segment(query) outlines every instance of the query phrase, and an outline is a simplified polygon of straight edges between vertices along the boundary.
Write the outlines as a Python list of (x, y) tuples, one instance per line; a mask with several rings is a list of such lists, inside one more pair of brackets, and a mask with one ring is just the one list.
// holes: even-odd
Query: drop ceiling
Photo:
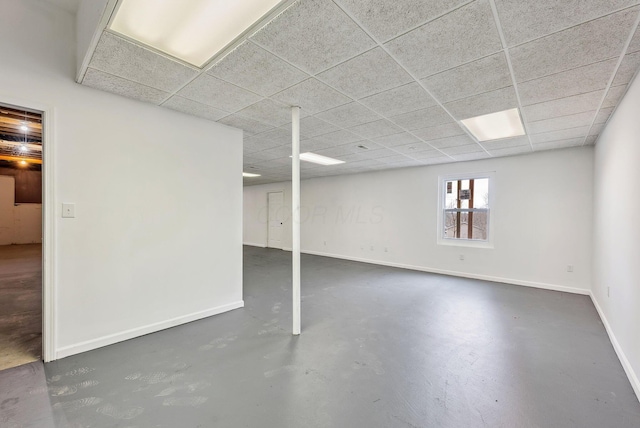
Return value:
[[(302, 163), (302, 178), (499, 157), (545, 150), (593, 144), (640, 66), (640, 33), (637, 29), (640, 10), (640, 0), (394, 0), (299, 0), (248, 38), (227, 55), (199, 69), (132, 42), (104, 29), (86, 70), (78, 79), (82, 84), (218, 122), (244, 130), (244, 171), (261, 174), (258, 178), (244, 179), (246, 185), (290, 180), (291, 105), (302, 106), (301, 150), (344, 160), (344, 164), (329, 166)], [(479, 143), (458, 124), (462, 119), (519, 107), (527, 136)]]

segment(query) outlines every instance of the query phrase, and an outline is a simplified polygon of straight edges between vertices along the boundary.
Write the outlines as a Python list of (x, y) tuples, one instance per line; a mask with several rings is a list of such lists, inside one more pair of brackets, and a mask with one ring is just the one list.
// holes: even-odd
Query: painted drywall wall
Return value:
[[(69, 13), (34, 0), (0, 0), (0, 51), (9, 59), (0, 68), (0, 102), (42, 105), (50, 107), (51, 114), (45, 117), (45, 126), (52, 126), (53, 159), (50, 165), (54, 170), (56, 317), (56, 356), (61, 357), (230, 309), (242, 305), (242, 180), (242, 131), (208, 121), (81, 86), (75, 83), (75, 17)], [(76, 218), (61, 218), (62, 202), (75, 204)]]
[(0, 245), (9, 245), (13, 243), (14, 227), (14, 209), (15, 181), (13, 177), (5, 176), (0, 176)]
[(14, 223), (13, 244), (25, 244), (42, 243), (42, 204), (27, 204), (18, 204), (14, 206)]
[[(590, 288), (591, 266), (592, 178), (593, 148), (587, 147), (478, 161), (303, 180), (301, 187), (301, 215), (302, 251), (426, 270), (588, 294)], [(437, 245), (437, 218), (438, 178), (442, 175), (489, 172), (495, 172), (495, 203), (492, 209), (494, 249)], [(266, 192), (280, 188), (289, 189), (288, 183), (244, 187), (244, 242), (261, 245), (266, 244)], [(290, 207), (290, 193), (285, 192), (286, 200)], [(290, 230), (284, 242), (291, 243)], [(567, 272), (567, 265), (573, 265), (573, 273)], [(285, 230), (291, 229), (288, 222)]]
[(0, 175), (0, 245), (25, 244), (42, 243), (42, 205), (29, 203), (27, 204), (15, 204), (14, 196), (16, 183), (14, 177)]
[(640, 107), (640, 80), (636, 77), (598, 140), (595, 152), (594, 197), (594, 239), (593, 298), (607, 327), (615, 348), (635, 389), (636, 395), (640, 397), (640, 295), (640, 224), (637, 219), (640, 208), (640, 199), (635, 193), (635, 188), (640, 181), (640, 169), (637, 164), (640, 159), (640, 123), (637, 118)]

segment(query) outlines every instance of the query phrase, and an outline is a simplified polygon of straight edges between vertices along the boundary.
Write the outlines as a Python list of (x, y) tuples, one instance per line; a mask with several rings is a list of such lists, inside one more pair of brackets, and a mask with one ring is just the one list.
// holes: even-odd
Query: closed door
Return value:
[(282, 249), (282, 234), (284, 219), (283, 192), (273, 192), (268, 194), (268, 247)]

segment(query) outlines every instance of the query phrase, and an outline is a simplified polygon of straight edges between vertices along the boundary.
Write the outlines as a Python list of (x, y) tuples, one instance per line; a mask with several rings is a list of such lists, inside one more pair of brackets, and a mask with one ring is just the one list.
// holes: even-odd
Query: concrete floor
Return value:
[(42, 253), (40, 244), (30, 244), (28, 245), (12, 245), (0, 246), (0, 370), (39, 360), (41, 359), (42, 307)]
[(245, 308), (47, 364), (34, 363), (0, 373), (0, 426), (69, 427), (417, 427), (640, 427), (640, 406), (588, 297), (481, 281), (463, 279), (312, 256), (303, 256), (303, 333), (299, 338), (290, 336), (290, 252), (245, 247)]

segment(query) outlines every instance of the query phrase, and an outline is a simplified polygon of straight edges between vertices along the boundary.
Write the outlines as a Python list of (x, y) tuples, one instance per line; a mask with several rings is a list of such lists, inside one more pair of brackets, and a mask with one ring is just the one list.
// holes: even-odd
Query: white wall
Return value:
[[(54, 158), (44, 160), (55, 167), (54, 197), (55, 211), (56, 355), (61, 357), (236, 307), (242, 305), (241, 191), (242, 147), (241, 131), (200, 119), (81, 86), (75, 83), (75, 19), (71, 14), (34, 0), (0, 0), (0, 51), (5, 59), (0, 70), (0, 102), (50, 106), (54, 116), (44, 117), (53, 130)], [(76, 203), (76, 219), (60, 218), (62, 202)]]
[(14, 223), (13, 244), (23, 244), (42, 243), (42, 205), (34, 203), (22, 203), (14, 206)]
[[(589, 147), (478, 161), (304, 180), (301, 185), (302, 251), (434, 271), (588, 294), (591, 283), (591, 246), (593, 149)], [(489, 249), (437, 245), (437, 219), (438, 177), (442, 175), (495, 171), (495, 204), (492, 211), (494, 248)], [(244, 243), (266, 245), (266, 193), (275, 189), (289, 189), (289, 183), (244, 187)], [(289, 232), (285, 239), (285, 247), (290, 247), (290, 222), (284, 226)], [(567, 273), (567, 265), (574, 265), (574, 273)], [(285, 199), (290, 207), (290, 192), (285, 192)], [(459, 254), (464, 254), (465, 260), (459, 261)]]
[(595, 153), (594, 198), (594, 247), (593, 295), (615, 347), (637, 393), (640, 398), (640, 383), (638, 379), (640, 372), (640, 223), (637, 218), (640, 211), (640, 201), (636, 189), (640, 181), (640, 122), (637, 115), (640, 110), (640, 80), (636, 78), (598, 140)]

